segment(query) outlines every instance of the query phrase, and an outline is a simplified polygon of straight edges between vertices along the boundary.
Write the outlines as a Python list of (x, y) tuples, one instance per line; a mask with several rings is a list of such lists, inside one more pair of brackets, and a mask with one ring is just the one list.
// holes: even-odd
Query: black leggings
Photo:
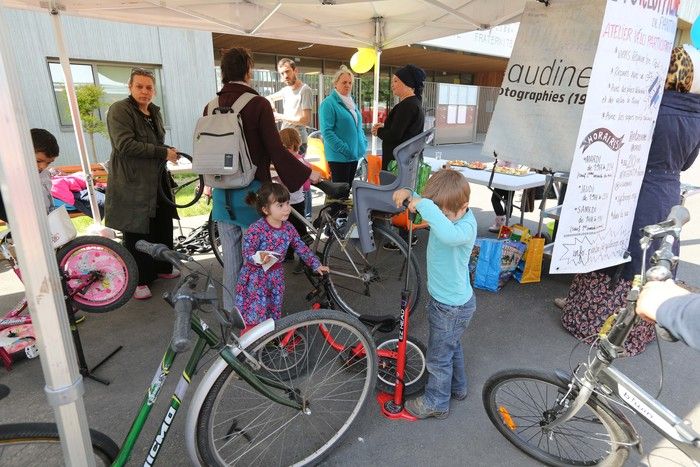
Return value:
[(334, 182), (341, 182), (348, 183), (351, 188), (354, 179), (358, 164), (358, 160), (353, 162), (328, 162), (329, 167), (331, 172), (331, 180)]
[(157, 274), (168, 274), (172, 272), (172, 266), (169, 262), (158, 261), (154, 260), (151, 256), (136, 250), (135, 245), (137, 241), (142, 239), (154, 243), (161, 243), (166, 245), (169, 249), (173, 249), (173, 227), (172, 208), (162, 207), (157, 207), (155, 217), (150, 218), (149, 227), (149, 234), (143, 234), (123, 231), (123, 244), (132, 255), (137, 263), (139, 275), (138, 285), (149, 285), (157, 278)]
[(501, 189), (493, 189), (491, 200), (492, 205), (496, 216), (502, 216), (506, 215), (505, 204), (511, 192)]

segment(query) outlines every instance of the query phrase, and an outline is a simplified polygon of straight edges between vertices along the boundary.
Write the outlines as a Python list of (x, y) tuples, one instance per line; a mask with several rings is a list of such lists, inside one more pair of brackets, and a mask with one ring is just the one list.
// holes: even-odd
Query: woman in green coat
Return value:
[(150, 284), (157, 278), (171, 278), (176, 276), (170, 264), (154, 260), (149, 256), (136, 250), (135, 244), (140, 239), (173, 247), (173, 218), (178, 218), (176, 209), (158, 196), (158, 184), (169, 184), (169, 176), (161, 177), (161, 166), (167, 161), (176, 162), (178, 158), (176, 149), (164, 144), (165, 129), (159, 107), (152, 103), (155, 93), (155, 80), (152, 72), (142, 69), (133, 69), (129, 81), (130, 96), (111, 105), (107, 117), (107, 123), (112, 149), (109, 166), (109, 179), (105, 203), (105, 222), (107, 226), (123, 232), (125, 246), (135, 258), (139, 272), (139, 284), (133, 297), (137, 299), (147, 299), (151, 297)]

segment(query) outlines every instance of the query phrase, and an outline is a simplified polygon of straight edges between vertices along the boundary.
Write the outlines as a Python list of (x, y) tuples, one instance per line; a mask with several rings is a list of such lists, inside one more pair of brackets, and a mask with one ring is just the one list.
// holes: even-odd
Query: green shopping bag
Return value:
[[(429, 164), (421, 162), (419, 166), (416, 187), (415, 191), (420, 195), (422, 194), (424, 190), (431, 173), (431, 168)], [(390, 173), (397, 174), (397, 162), (393, 160), (389, 162), (387, 169)], [(420, 214), (416, 214), (413, 224), (422, 224), (422, 219)], [(394, 224), (400, 227), (408, 228), (407, 226), (397, 224), (398, 221), (402, 224), (406, 222), (402, 222), (401, 219), (395, 219)]]

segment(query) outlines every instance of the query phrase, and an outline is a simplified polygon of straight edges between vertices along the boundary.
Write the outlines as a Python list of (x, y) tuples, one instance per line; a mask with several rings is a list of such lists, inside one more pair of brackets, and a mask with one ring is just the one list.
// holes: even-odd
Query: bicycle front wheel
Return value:
[(597, 402), (597, 398), (594, 394), (584, 407), (568, 421), (550, 429), (545, 426), (558, 418), (574, 399), (576, 394), (569, 393), (567, 385), (552, 374), (533, 370), (507, 370), (493, 375), (485, 384), (482, 395), (483, 404), (491, 421), (505, 438), (525, 453), (541, 462), (554, 466), (575, 465), (622, 465), (627, 458), (630, 443), (617, 418), (609, 409)]
[(343, 240), (339, 243), (333, 235), (328, 239), (322, 254), (322, 263), (330, 268), (328, 284), (328, 294), (335, 305), (342, 310), (357, 317), (368, 316), (393, 315), (398, 319), (401, 308), (401, 293), (406, 284), (405, 280), (406, 268), (410, 267), (409, 287), (413, 316), (416, 311), (422, 285), (422, 279), (416, 258), (413, 255), (409, 263), (407, 256), (407, 244), (396, 234), (382, 225), (373, 226), (376, 249), (368, 254), (363, 253), (357, 239)]
[[(278, 404), (252, 388), (228, 366), (220, 375), (204, 400), (197, 423), (197, 449), (202, 463), (211, 466), (242, 465), (302, 465), (319, 462), (339, 441), (362, 410), (375, 385), (377, 372), (376, 347), (365, 327), (357, 320), (345, 314), (330, 310), (314, 310), (294, 314), (283, 318), (275, 323), (275, 330), (246, 348), (246, 352), (255, 357), (261, 367), (257, 374), (272, 381), (276, 391), (303, 402), (307, 409), (299, 410)], [(350, 360), (342, 350), (350, 348), (363, 349)]]
[(133, 257), (124, 246), (112, 240), (97, 236), (82, 236), (72, 240), (58, 250), (57, 255), (59, 270), (63, 278), (66, 282), (71, 301), (79, 309), (90, 312), (107, 312), (120, 307), (130, 300), (138, 283), (138, 268)]
[[(52, 423), (21, 423), (17, 424), (0, 425), (0, 465), (7, 467), (22, 467), (33, 465), (45, 467), (56, 466), (63, 466), (63, 455), (57, 426)], [(92, 448), (97, 466), (109, 466), (118, 454), (119, 448), (109, 437), (95, 430), (90, 430)]]

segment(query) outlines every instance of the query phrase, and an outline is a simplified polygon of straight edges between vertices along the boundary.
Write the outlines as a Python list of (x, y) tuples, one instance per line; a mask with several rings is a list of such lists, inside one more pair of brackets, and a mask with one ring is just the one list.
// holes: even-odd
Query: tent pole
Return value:
[(59, 60), (63, 70), (66, 82), (66, 89), (71, 116), (82, 169), (85, 174), (86, 178), (90, 206), (92, 213), (93, 223), (93, 227), (99, 230), (101, 227), (101, 217), (97, 202), (92, 174), (84, 137), (73, 79), (58, 10), (55, 7), (50, 11), (56, 44), (58, 51)]
[(30, 139), (25, 105), (21, 95), (19, 78), (7, 37), (9, 29), (4, 21), (5, 10), (0, 2), (0, 184), (15, 239), (22, 239), (15, 243), (34, 329), (41, 357), (40, 362), (46, 384), (45, 390), (49, 403), (53, 408), (63, 451), (65, 465), (78, 466), (94, 466), (86, 413), (82, 398), (84, 391), (83, 380), (78, 370), (76, 355), (70, 332), (61, 283), (57, 269), (55, 253), (49, 242), (49, 233), (41, 188), (35, 163), (34, 153)]
[[(375, 29), (374, 47), (376, 55), (374, 67), (373, 97), (372, 114), (372, 125), (378, 123), (379, 84), (380, 78), (380, 68), (383, 36), (382, 38), (383, 17), (374, 17)], [(371, 147), (371, 154), (377, 155), (378, 138), (376, 136), (372, 136)]]

